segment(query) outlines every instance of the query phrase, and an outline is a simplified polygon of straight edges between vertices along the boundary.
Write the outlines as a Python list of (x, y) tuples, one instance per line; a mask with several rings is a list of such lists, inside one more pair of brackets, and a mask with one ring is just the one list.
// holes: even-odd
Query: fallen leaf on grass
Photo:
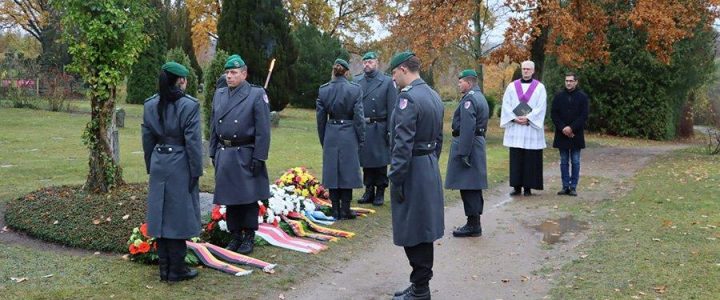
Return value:
[(123, 255), (120, 257), (124, 260), (129, 260), (129, 254), (124, 254), (126, 255)]
[(54, 276), (54, 274), (50, 274), (42, 276), (42, 278), (49, 278)]
[(641, 299), (641, 297), (636, 295), (630, 297), (633, 299)]
[(521, 282), (525, 282), (529, 280), (529, 277), (522, 275), (521, 276)]
[(280, 294), (279, 297), (279, 299), (285, 299), (285, 298), (284, 294)]
[(144, 286), (148, 289), (153, 289), (153, 287), (149, 285)]
[(632, 230), (629, 228), (625, 228), (623, 229), (627, 232), (630, 232)]
[(16, 283), (20, 283), (28, 280), (28, 278), (24, 277), (11, 277), (10, 280)]
[(509, 283), (510, 280), (508, 279), (501, 279), (501, 282), (505, 283)]
[(652, 238), (652, 241), (660, 242), (661, 240), (662, 239), (656, 238)]
[(106, 218), (107, 223), (108, 222), (111, 222), (112, 218), (111, 220), (111, 217), (110, 217)]
[(645, 295), (647, 294), (641, 291), (637, 293), (639, 293), (639, 294), (644, 296)]
[(1, 231), (0, 229), (0, 233), (8, 232), (9, 230), (10, 229), (6, 226), (5, 225), (2, 229)]
[(590, 255), (585, 254), (579, 256), (581, 257), (579, 258), (584, 259), (586, 258)]
[(53, 223), (53, 225), (55, 225), (59, 224), (59, 221), (57, 220), (56, 219)]
[(477, 275), (473, 275), (471, 276), (473, 280), (475, 280), (479, 277)]
[(127, 214), (123, 216), (122, 219), (124, 220), (128, 220), (130, 216), (131, 215)]
[(658, 286), (654, 287), (655, 292), (659, 294), (662, 294), (666, 292), (667, 286), (663, 285)]
[(97, 225), (101, 223), (102, 222), (98, 219), (95, 219), (91, 222), (95, 225)]
[(662, 226), (664, 227), (668, 227), (672, 226), (673, 222), (669, 220), (664, 220)]

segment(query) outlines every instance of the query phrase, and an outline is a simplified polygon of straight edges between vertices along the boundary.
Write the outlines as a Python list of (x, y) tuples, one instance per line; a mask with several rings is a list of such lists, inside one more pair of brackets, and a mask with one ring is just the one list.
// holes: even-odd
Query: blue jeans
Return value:
[[(579, 179), (580, 163), (580, 155), (581, 149), (559, 149), (560, 157), (560, 163), (561, 173), (563, 188), (567, 188), (576, 189)], [(571, 160), (572, 167), (570, 171), (570, 162)]]

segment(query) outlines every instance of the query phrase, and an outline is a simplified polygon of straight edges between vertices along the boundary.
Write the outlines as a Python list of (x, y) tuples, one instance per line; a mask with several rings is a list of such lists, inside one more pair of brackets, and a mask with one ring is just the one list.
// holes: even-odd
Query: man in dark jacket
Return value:
[(439, 96), (419, 75), (420, 61), (413, 52), (402, 52), (393, 57), (390, 64), (393, 79), (401, 89), (392, 116), (394, 128), (393, 133), (393, 144), (389, 177), (391, 184), (391, 199), (393, 238), (395, 245), (403, 247), (412, 268), (410, 276), (411, 285), (403, 291), (397, 292), (394, 299), (430, 299), (429, 282), (433, 274), (433, 242), (442, 237), (444, 232), (444, 204), (442, 183), (438, 163), (442, 147), (442, 137), (444, 108)]
[[(581, 149), (585, 148), (584, 132), (584, 128), (588, 115), (589, 108), (588, 98), (586, 94), (577, 88), (578, 78), (574, 73), (567, 73), (565, 77), (565, 89), (557, 94), (553, 99), (551, 113), (551, 118), (555, 127), (555, 134), (553, 147), (559, 149), (561, 164), (562, 190), (558, 192), (558, 195), (564, 195), (577, 196), (576, 188), (579, 180), (580, 162), (580, 155)], [(571, 171), (569, 163), (570, 161), (572, 165)]]
[(247, 83), (247, 66), (239, 55), (231, 55), (225, 65), (225, 71), (227, 86), (216, 90), (213, 100), (211, 131), (209, 153), (215, 165), (215, 187), (214, 204), (227, 205), (227, 225), (234, 238), (226, 248), (245, 255), (253, 251), (255, 232), (258, 228), (258, 201), (270, 198), (269, 181), (265, 162), (268, 158), (270, 139), (270, 128), (268, 99), (264, 88)]
[(358, 203), (372, 203), (376, 206), (383, 205), (385, 189), (388, 185), (387, 166), (390, 162), (390, 143), (389, 138), (391, 129), (390, 118), (397, 96), (397, 90), (393, 83), (392, 78), (382, 73), (378, 68), (377, 52), (368, 52), (363, 57), (364, 73), (354, 80), (361, 86), (363, 93), (363, 103), (366, 126), (365, 137), (366, 142), (364, 147), (360, 149), (360, 163), (363, 169), (363, 182), (365, 186), (365, 192)]

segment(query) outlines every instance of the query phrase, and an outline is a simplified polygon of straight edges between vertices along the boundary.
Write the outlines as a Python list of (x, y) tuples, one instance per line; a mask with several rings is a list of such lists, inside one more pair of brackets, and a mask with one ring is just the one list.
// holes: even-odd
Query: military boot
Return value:
[(187, 249), (184, 240), (172, 240), (172, 246), (168, 251), (169, 264), (167, 281), (174, 282), (192, 279), (198, 275), (197, 270), (187, 267), (185, 261), (185, 257), (187, 253)]
[(340, 201), (339, 199), (333, 199), (331, 196), (331, 203), (332, 207), (331, 207), (333, 219), (334, 217), (336, 221), (341, 219)]
[(467, 224), (453, 231), (453, 237), (477, 237), (482, 235), (482, 231), (480, 223), (480, 215), (475, 215), (473, 216), (467, 216)]
[(244, 236), (242, 235), (244, 235), (243, 231), (241, 231), (233, 233), (233, 240), (229, 243), (225, 249), (235, 252), (237, 252), (238, 248), (241, 246)]
[(159, 267), (160, 281), (167, 281), (168, 272), (169, 264), (167, 252), (167, 246), (164, 242), (164, 239), (161, 238), (156, 241), (158, 248), (158, 253), (157, 251), (158, 257)]
[(428, 286), (423, 287), (419, 287), (415, 285), (411, 285), (408, 292), (399, 296), (395, 296), (392, 300), (431, 300), (431, 295), (430, 290)]
[(344, 219), (355, 219), (356, 217), (354, 213), (352, 211), (350, 207), (351, 201), (351, 197), (346, 198), (342, 199), (341, 214), (341, 218)]
[(375, 196), (373, 203), (374, 206), (382, 206), (384, 203), (384, 197), (385, 187), (380, 187), (378, 186), (376, 191)]
[(412, 289), (414, 285), (412, 284), (408, 286), (408, 287), (401, 291), (397, 291), (394, 293), (394, 297), (397, 297), (402, 296), (410, 292)]
[(255, 232), (252, 230), (246, 230), (242, 242), (237, 251), (237, 253), (243, 254), (247, 255), (253, 252), (254, 246)]
[(374, 201), (375, 196), (374, 192), (374, 188), (372, 185), (368, 185), (365, 189), (365, 191), (361, 198), (357, 201), (360, 204), (364, 204), (373, 203)]

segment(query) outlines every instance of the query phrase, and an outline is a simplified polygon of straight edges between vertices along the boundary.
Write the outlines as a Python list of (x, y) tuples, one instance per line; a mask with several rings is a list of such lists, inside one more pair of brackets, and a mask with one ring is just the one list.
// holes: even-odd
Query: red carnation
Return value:
[(146, 242), (142, 242), (138, 248), (138, 251), (141, 253), (147, 253), (150, 249), (150, 245)]
[(208, 231), (208, 232), (213, 230), (215, 225), (215, 222), (211, 222), (207, 224), (206, 231)]
[(222, 219), (222, 215), (220, 212), (220, 206), (215, 206), (212, 211), (211, 216), (212, 220), (220, 220)]
[(279, 223), (277, 219), (275, 219), (272, 224), (274, 227), (279, 227)]
[(147, 233), (147, 223), (142, 223), (140, 227), (140, 231), (145, 238), (149, 237)]
[(130, 244), (129, 249), (130, 254), (134, 255), (138, 253), (138, 249), (134, 244)]

